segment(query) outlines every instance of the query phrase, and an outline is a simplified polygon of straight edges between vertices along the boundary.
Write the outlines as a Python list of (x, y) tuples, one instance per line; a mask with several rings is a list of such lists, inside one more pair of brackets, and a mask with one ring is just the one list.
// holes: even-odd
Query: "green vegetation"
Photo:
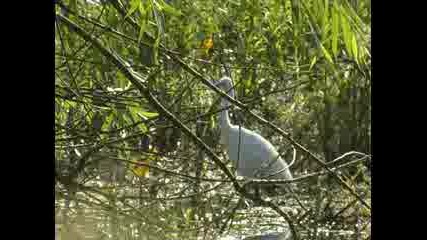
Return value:
[[(220, 239), (226, 236), (244, 237), (270, 232), (282, 232), (291, 227), (299, 239), (366, 239), (370, 237), (371, 94), (370, 35), (371, 8), (369, 1), (341, 0), (117, 0), (92, 1), (62, 0), (56, 5), (55, 54), (55, 96), (56, 218), (58, 239)], [(234, 176), (234, 171), (219, 143), (219, 126), (217, 116), (220, 95), (205, 84), (205, 80), (219, 79), (222, 75), (231, 75), (241, 107), (232, 107), (233, 122), (260, 133), (277, 147), (288, 163), (294, 161), (291, 168), (297, 189), (295, 193), (277, 197), (262, 193), (261, 200), (256, 200), (247, 188), (238, 188), (245, 182), (228, 177), (224, 165)]]

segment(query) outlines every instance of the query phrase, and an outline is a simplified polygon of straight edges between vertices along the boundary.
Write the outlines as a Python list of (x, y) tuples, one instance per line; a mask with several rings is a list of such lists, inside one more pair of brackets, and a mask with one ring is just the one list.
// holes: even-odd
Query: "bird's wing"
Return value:
[[(231, 128), (228, 135), (228, 154), (230, 159), (234, 162), (236, 167), (240, 169), (240, 168), (247, 169), (246, 171), (252, 171), (261, 167), (263, 161), (268, 162), (269, 158), (273, 155), (277, 153), (271, 145), (264, 139), (259, 135), (251, 131), (244, 128)], [(240, 135), (240, 141), (238, 140)], [(238, 156), (238, 152), (240, 153)]]
[[(236, 129), (230, 129), (228, 141), (228, 150), (229, 158), (234, 162), (236, 167), (241, 175), (249, 177), (253, 177), (257, 174), (264, 177), (278, 172), (284, 170), (278, 174), (271, 178), (280, 178), (291, 179), (292, 176), (286, 162), (281, 158), (273, 145), (260, 135), (252, 131), (242, 128), (240, 130), (240, 135), (238, 126)], [(238, 158), (237, 154), (238, 150), (240, 153)], [(239, 141), (239, 135), (240, 137), (240, 144)]]

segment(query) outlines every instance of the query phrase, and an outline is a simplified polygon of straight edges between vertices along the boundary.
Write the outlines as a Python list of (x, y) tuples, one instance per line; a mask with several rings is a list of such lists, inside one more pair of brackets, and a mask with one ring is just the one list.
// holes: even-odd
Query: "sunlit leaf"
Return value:
[(209, 36), (202, 41), (201, 47), (205, 49), (211, 49), (213, 46), (213, 39), (211, 34), (210, 36)]
[(228, 14), (228, 11), (227, 10), (222, 8), (218, 8), (218, 10), (225, 14)]
[(81, 157), (82, 155), (80, 151), (76, 148), (74, 148), (74, 151), (77, 157)]
[(126, 18), (127, 18), (131, 15), (139, 8), (142, 3), (142, 1), (138, 0), (131, 0), (130, 3), (130, 8), (128, 12), (125, 17)]
[(345, 12), (348, 18), (351, 18), (353, 24), (351, 25), (356, 29), (358, 29), (359, 33), (363, 33), (365, 27), (369, 27), (369, 25), (364, 24), (364, 23), (360, 17), (356, 12), (354, 8), (351, 6), (349, 1), (343, 1), (343, 3), (345, 6), (346, 11)]
[(191, 216), (192, 218), (193, 212), (194, 210), (191, 208), (187, 208), (184, 213), (184, 215), (187, 221), (190, 222), (191, 220)]
[(125, 76), (121, 71), (117, 71), (116, 74), (116, 79), (117, 85), (119, 88), (123, 88), (126, 87), (127, 83), (128, 83), (128, 79)]
[(358, 47), (355, 34), (352, 35), (352, 40), (351, 42), (352, 46), (352, 50), (355, 61), (358, 62)]
[(138, 113), (144, 116), (144, 117), (151, 118), (157, 117), (159, 115), (158, 113), (150, 112), (141, 111)]
[(328, 61), (329, 62), (332, 64), (334, 63), (332, 58), (328, 51), (327, 51), (323, 45), (324, 44), (320, 44), (321, 49), (323, 54)]
[(131, 168), (134, 174), (139, 177), (149, 177), (149, 167), (138, 164), (138, 162), (147, 163), (148, 163), (148, 161), (140, 160), (138, 161), (132, 161), (136, 163), (133, 163)]
[(338, 10), (336, 6), (336, 2), (334, 2), (334, 6), (332, 9), (332, 54), (333, 52), (334, 56), (337, 56), (338, 48), (338, 42), (339, 24), (339, 15)]
[(341, 15), (340, 13), (341, 19), (341, 23), (343, 35), (344, 41), (346, 48), (347, 52), (351, 55), (350, 56), (352, 55), (351, 42), (352, 34), (351, 29), (346, 16), (342, 12), (343, 10), (344, 12), (343, 8), (341, 8)]
[[(139, 120), (141, 117), (141, 113), (142, 111), (137, 107), (129, 107), (129, 112), (133, 118), (134, 121), (139, 121)], [(142, 123), (140, 123), (139, 122), (138, 127), (142, 132), (148, 132), (148, 128), (147, 128), (146, 124)]]
[(309, 70), (310, 72), (317, 61), (317, 56), (314, 56), (310, 64)]
[[(131, 166), (131, 168), (134, 174), (139, 177), (149, 177), (150, 168), (147, 166), (139, 164), (140, 163), (145, 164), (149, 164), (157, 159), (157, 155), (149, 154), (142, 154), (144, 155), (141, 159), (140, 155), (139, 157), (135, 154), (133, 158), (134, 159), (130, 161), (134, 163), (132, 163)], [(153, 153), (156, 153), (155, 149), (153, 149)]]
[(144, 5), (143, 5), (142, 1), (139, 2), (141, 2), (138, 6), (138, 9), (142, 19), (143, 18), (146, 16), (146, 11), (150, 11), (149, 10), (149, 8), (147, 8), (147, 10), (144, 9)]
[(324, 0), (323, 6), (324, 10), (324, 12), (322, 18), (322, 29), (323, 27), (322, 32), (324, 34), (326, 34), (326, 28), (328, 24), (329, 18), (330, 20), (329, 11), (329, 0)]

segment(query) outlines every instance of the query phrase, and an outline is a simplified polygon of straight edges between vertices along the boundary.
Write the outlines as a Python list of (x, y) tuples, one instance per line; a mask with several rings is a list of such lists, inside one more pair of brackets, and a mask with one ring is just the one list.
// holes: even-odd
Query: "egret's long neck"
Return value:
[[(231, 124), (231, 122), (228, 113), (228, 109), (231, 105), (231, 104), (227, 99), (223, 97), (221, 100), (221, 107), (222, 111), (220, 113), (220, 122), (222, 131), (222, 137), (224, 138), (227, 134), (227, 130), (234, 125)], [(235, 94), (232, 83), (231, 79), (227, 77), (223, 77), (217, 84), (218, 88), (219, 87), (232, 98), (234, 99), (235, 98)]]

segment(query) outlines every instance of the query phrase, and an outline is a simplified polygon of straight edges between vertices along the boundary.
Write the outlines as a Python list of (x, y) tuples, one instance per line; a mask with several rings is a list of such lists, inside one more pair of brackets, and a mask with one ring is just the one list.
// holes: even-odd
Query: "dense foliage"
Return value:
[[(56, 5), (55, 54), (55, 100), (56, 218), (58, 239), (219, 239), (226, 236), (243, 237), (270, 232), (288, 232), (290, 224), (300, 239), (315, 239), (333, 235), (337, 239), (365, 239), (370, 237), (371, 92), (370, 37), (371, 3), (366, 0), (218, 0), (114, 0), (94, 1), (61, 0)], [(294, 193), (278, 197), (261, 194), (262, 202), (241, 193), (219, 165), (183, 127), (189, 129), (216, 154), (229, 169), (234, 168), (220, 147), (218, 116), (220, 95), (204, 83), (203, 79), (217, 79), (228, 74), (234, 81), (238, 101), (244, 105), (232, 108), (233, 122), (260, 133), (277, 147), (288, 162), (293, 162), (292, 168), (297, 189)]]

